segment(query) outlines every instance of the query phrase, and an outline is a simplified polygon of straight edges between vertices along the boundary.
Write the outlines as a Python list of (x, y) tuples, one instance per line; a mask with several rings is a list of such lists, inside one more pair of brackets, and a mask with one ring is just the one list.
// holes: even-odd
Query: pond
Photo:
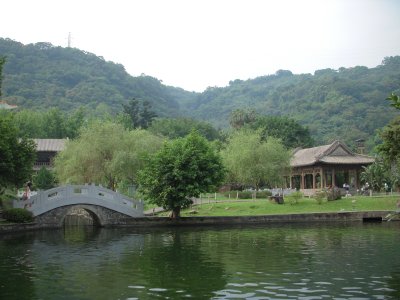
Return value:
[(304, 225), (274, 225), (254, 227), (236, 227), (226, 228), (204, 227), (200, 228), (124, 229), (110, 229), (91, 227), (66, 227), (62, 230), (51, 230), (0, 236), (0, 299), (217, 299), (400, 299), (400, 221), (375, 224), (358, 223), (344, 224), (326, 224), (316, 223)]

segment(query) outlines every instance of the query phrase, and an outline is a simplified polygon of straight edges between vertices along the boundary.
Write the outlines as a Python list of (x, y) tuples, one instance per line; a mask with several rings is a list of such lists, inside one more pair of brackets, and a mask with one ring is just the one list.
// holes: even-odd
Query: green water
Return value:
[(271, 225), (267, 227), (199, 228), (135, 229), (109, 229), (74, 227), (57, 230), (0, 236), (0, 299), (201, 299), (400, 299), (400, 222), (393, 223), (340, 225), (336, 224), (282, 225)]

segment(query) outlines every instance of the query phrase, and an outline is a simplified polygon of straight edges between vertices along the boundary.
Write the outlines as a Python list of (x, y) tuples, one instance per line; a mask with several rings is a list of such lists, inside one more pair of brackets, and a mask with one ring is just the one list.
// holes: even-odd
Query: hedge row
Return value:
[(225, 192), (224, 195), (226, 197), (234, 198), (238, 197), (240, 199), (251, 199), (255, 197), (255, 198), (260, 199), (265, 199), (272, 195), (273, 194), (269, 191), (259, 191), (255, 192), (249, 191), (232, 191), (228, 192)]
[(8, 209), (3, 212), (3, 218), (7, 220), (8, 221), (18, 223), (26, 223), (31, 222), (33, 221), (33, 217), (32, 212), (26, 210), (21, 208), (10, 208), (12, 209)]

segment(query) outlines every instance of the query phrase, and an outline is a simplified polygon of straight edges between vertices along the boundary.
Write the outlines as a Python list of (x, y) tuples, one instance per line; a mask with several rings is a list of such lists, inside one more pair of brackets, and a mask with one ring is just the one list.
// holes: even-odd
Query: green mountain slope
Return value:
[(227, 125), (230, 111), (237, 108), (253, 108), (257, 113), (267, 115), (287, 115), (297, 120), (302, 124), (308, 126), (312, 135), (318, 144), (340, 139), (351, 144), (358, 138), (371, 139), (375, 134), (375, 130), (385, 125), (396, 115), (396, 111), (391, 108), (385, 99), (391, 92), (400, 90), (400, 56), (385, 58), (381, 66), (374, 68), (361, 67), (347, 68), (342, 68), (337, 71), (330, 69), (316, 71), (314, 75), (308, 74), (295, 75), (288, 71), (280, 70), (274, 75), (260, 77), (244, 81), (239, 80), (231, 81), (229, 86), (224, 88), (209, 88), (190, 103), (183, 106), (190, 112), (193, 117), (201, 118), (223, 127)]
[(132, 98), (138, 98), (144, 100), (149, 100), (157, 114), (161, 116), (176, 116), (180, 114), (178, 101), (185, 102), (195, 95), (182, 89), (165, 86), (158, 79), (148, 76), (132, 77), (127, 73), (122, 65), (111, 62), (107, 62), (101, 57), (77, 49), (69, 48), (55, 47), (47, 43), (39, 43), (26, 45), (7, 39), (0, 39), (0, 56), (6, 56), (7, 61), (4, 67), (3, 99), (11, 103), (28, 108), (40, 109), (52, 107), (58, 107), (67, 111), (83, 105), (94, 109), (101, 103), (105, 103), (115, 112), (122, 110), (121, 104)]
[(122, 110), (122, 104), (134, 97), (149, 101), (158, 115), (166, 117), (185, 116), (208, 121), (219, 128), (228, 127), (229, 113), (236, 108), (250, 108), (263, 115), (288, 115), (308, 127), (317, 144), (326, 143), (338, 138), (351, 145), (356, 139), (364, 138), (372, 144), (375, 131), (388, 123), (398, 112), (392, 109), (384, 99), (392, 92), (400, 93), (400, 56), (385, 58), (381, 65), (374, 68), (361, 67), (318, 70), (314, 75), (308, 74), (293, 75), (290, 71), (280, 70), (275, 74), (247, 80), (233, 80), (227, 88), (209, 88), (202, 93), (189, 92), (182, 89), (163, 85), (158, 79), (148, 76), (131, 77), (121, 65), (106, 61), (101, 57), (77, 49), (56, 47), (46, 43), (41, 43), (26, 45), (7, 39), (0, 39), (0, 56), (7, 56), (7, 62), (4, 67), (3, 100), (26, 108), (43, 109), (58, 107), (66, 112), (82, 105), (94, 109), (101, 103), (107, 104), (115, 113)]

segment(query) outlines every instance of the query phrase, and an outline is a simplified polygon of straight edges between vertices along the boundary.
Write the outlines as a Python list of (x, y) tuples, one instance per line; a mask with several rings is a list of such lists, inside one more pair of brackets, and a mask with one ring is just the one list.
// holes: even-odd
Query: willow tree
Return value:
[(279, 186), (283, 183), (283, 176), (288, 173), (290, 157), (290, 153), (278, 139), (270, 137), (266, 140), (262, 140), (258, 132), (246, 130), (242, 130), (234, 133), (229, 139), (227, 146), (222, 152), (223, 161), (228, 171), (229, 182), (253, 187), (257, 190), (262, 186), (266, 186), (270, 187)]
[(67, 142), (66, 149), (59, 154), (55, 160), (55, 169), (56, 175), (60, 183), (71, 183), (75, 184), (94, 183), (100, 184), (114, 190), (126, 183), (135, 185), (137, 173), (142, 167), (145, 154), (155, 152), (162, 145), (162, 139), (146, 131), (137, 129), (132, 131), (126, 130), (121, 125), (110, 122), (95, 122), (82, 130), (78, 138)]

